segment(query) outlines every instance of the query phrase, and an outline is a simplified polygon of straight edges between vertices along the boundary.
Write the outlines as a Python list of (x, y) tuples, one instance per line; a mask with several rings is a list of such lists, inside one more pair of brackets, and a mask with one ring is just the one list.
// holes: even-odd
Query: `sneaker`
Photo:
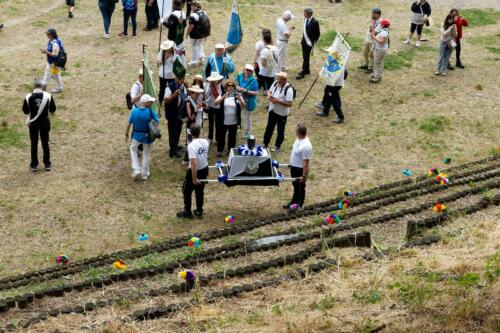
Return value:
[(176, 213), (176, 216), (179, 218), (192, 218), (193, 216), (192, 212), (188, 212), (184, 210), (182, 211), (180, 211)]
[(323, 112), (317, 112), (316, 115), (322, 117), (328, 117), (328, 114), (327, 114)]
[(280, 151), (280, 147), (275, 146), (270, 150), (273, 152), (279, 152)]
[[(133, 33), (133, 37), (137, 37), (137, 34), (135, 33)], [(160, 104), (161, 104), (161, 103), (160, 102)]]
[(146, 174), (142, 174), (141, 176), (141, 180), (146, 181), (148, 179), (148, 175)]
[(68, 18), (73, 18), (73, 13), (71, 12), (68, 13)]
[(45, 164), (45, 171), (49, 172), (50, 170), (51, 172), (51, 164), (49, 163), (50, 164)]
[(416, 47), (420, 47), (421, 44), (420, 41), (417, 41), (415, 45)]
[(51, 90), (51, 93), (55, 94), (62, 93), (63, 91), (63, 89), (58, 89), (60, 88)]
[(137, 170), (133, 170), (132, 173), (132, 175), (131, 175), (134, 180), (138, 179), (139, 176), (141, 176), (141, 171)]
[(447, 70), (453, 70), (456, 68), (454, 66), (450, 65), (449, 64), (447, 68), (449, 69)]
[(315, 107), (319, 109), (323, 109), (324, 107), (323, 103), (321, 102), (319, 102), (315, 104)]
[(369, 68), (367, 64), (365, 64), (358, 67), (360, 69), (365, 69), (365, 70)]
[(442, 76), (447, 76), (447, 73), (446, 72), (442, 72), (441, 75)]
[(122, 32), (118, 34), (118, 36), (124, 38), (128, 37), (128, 35), (123, 32)]
[(441, 72), (437, 70), (433, 73), (436, 75), (441, 75)]
[(342, 118), (338, 118), (338, 117), (334, 120), (334, 124), (335, 123), (339, 124), (344, 123), (344, 119)]
[(370, 83), (377, 84), (380, 82), (380, 79), (372, 78), (369, 80)]
[(198, 219), (203, 219), (203, 211), (197, 210), (196, 211), (195, 209), (194, 214)]
[(208, 114), (204, 112), (203, 114), (203, 118), (204, 120), (208, 120), (209, 119)]
[(29, 167), (32, 172), (37, 172), (38, 171), (38, 167), (33, 165), (30, 165)]
[(289, 209), (289, 208), (291, 204), (291, 202), (287, 202), (289, 203), (283, 205), (282, 208), (285, 209)]
[(103, 36), (103, 38), (108, 39), (110, 38), (110, 34), (108, 33), (104, 33)]
[(410, 43), (410, 39), (406, 39), (403, 43), (409, 45)]
[(463, 64), (459, 63), (455, 65), (457, 66), (455, 67), (462, 69), (466, 68), (465, 67)]

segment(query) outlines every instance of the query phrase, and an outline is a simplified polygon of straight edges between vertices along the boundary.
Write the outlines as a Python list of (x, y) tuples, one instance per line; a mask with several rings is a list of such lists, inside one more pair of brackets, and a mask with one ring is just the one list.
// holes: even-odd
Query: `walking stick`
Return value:
[(310, 87), (308, 91), (299, 105), (298, 109), (299, 108), (300, 109), (305, 100), (308, 96), (314, 86), (318, 80), (319, 79), (319, 75), (318, 75), (311, 86)]

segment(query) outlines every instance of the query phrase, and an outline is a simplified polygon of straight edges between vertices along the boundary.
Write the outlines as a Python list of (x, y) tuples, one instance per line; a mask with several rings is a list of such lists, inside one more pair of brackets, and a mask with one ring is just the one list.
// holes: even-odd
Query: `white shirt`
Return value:
[(176, 11), (173, 11), (171, 15), (173, 15), (178, 19), (183, 21), (186, 20), (186, 14), (184, 12), (179, 10), (174, 10)]
[[(130, 95), (132, 99), (133, 99), (139, 96), (143, 93), (143, 85), (138, 81), (135, 82), (130, 91)], [(138, 107), (140, 107), (139, 102), (138, 100), (135, 104)]]
[(303, 31), (304, 38), (308, 46), (311, 47), (314, 45), (307, 34), (306, 27), (309, 22), (312, 19), (312, 15), (310, 18), (306, 19), (304, 19), (304, 33)]
[(162, 61), (162, 56), (163, 50), (160, 50), (159, 54), (158, 52), (157, 60), (163, 62), (159, 64), (159, 77), (166, 79), (175, 79), (175, 76), (173, 72), (173, 67), (174, 57), (172, 56)]
[(286, 22), (281, 17), (277, 19), (276, 24), (276, 32), (277, 40), (282, 41), (288, 41), (289, 38), (284, 34), (289, 32), (290, 31)]
[[(370, 25), (374, 30), (377, 33), (381, 31), (381, 27), (380, 24), (381, 18), (379, 18), (379, 19), (375, 21), (373, 19), (370, 24)], [(371, 35), (371, 32), (368, 30), (365, 36), (365, 41), (363, 41), (367, 44), (371, 44), (373, 43), (373, 39)]]
[[(258, 62), (260, 71), (259, 72), (260, 75), (267, 77), (274, 77), (277, 71), (277, 64), (274, 58), (273, 52), (275, 55), (276, 53), (276, 47), (273, 45), (267, 45), (262, 48), (260, 52)], [(262, 63), (263, 58), (267, 60), (267, 66), (264, 66)]]
[[(291, 86), (286, 90), (286, 86), (290, 84), (287, 83), (282, 87), (279, 86), (277, 81), (275, 81), (269, 90), (273, 97), (283, 101), (289, 102), (293, 102), (293, 90)], [(280, 104), (276, 104), (269, 102), (269, 111), (272, 111), (281, 116), (287, 116), (290, 112), (290, 108)], [(285, 94), (285, 89), (286, 91), (286, 97)]]
[(296, 139), (293, 145), (290, 157), (290, 165), (299, 168), (303, 168), (304, 164), (304, 160), (310, 160), (312, 155), (312, 145), (308, 137), (303, 138), (305, 139)]
[(375, 49), (388, 49), (389, 45), (389, 33), (387, 29), (383, 29), (380, 33), (377, 34), (377, 37), (381, 38), (385, 38), (385, 42), (382, 44), (378, 42), (375, 42)]
[(54, 40), (51, 42), (52, 46), (52, 52), (56, 57), (59, 53), (60, 48), (59, 45), (56, 40)]
[(227, 97), (224, 101), (224, 125), (234, 125), (238, 123), (237, 114), (237, 107), (235, 99), (235, 97)]
[(189, 159), (196, 159), (197, 163), (197, 171), (208, 167), (208, 158), (209, 144), (206, 139), (197, 138), (192, 140), (188, 145), (187, 149), (188, 151), (188, 155)]

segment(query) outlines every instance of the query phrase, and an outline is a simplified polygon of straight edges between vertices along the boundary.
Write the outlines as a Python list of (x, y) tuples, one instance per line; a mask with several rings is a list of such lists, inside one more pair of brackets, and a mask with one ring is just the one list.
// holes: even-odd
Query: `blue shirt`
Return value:
[[(226, 54), (221, 57), (217, 57), (216, 53), (212, 53), (207, 59), (207, 63), (205, 69), (205, 76), (207, 77), (211, 75), (211, 72), (217, 72), (221, 75), (226, 79), (229, 78), (229, 74), (234, 73), (235, 67), (231, 56)], [(226, 63), (224, 63), (224, 59), (226, 59)]]
[[(53, 41), (49, 40), (47, 46), (47, 51), (51, 53), (53, 52), (53, 42), (55, 41), (58, 45), (59, 47), (59, 51), (60, 53), (63, 49), (63, 45), (62, 41), (58, 38), (57, 37), (54, 41)], [(47, 60), (50, 65), (51, 65), (56, 61), (58, 56), (52, 57), (54, 56), (47, 55)]]
[[(236, 76), (235, 80), (239, 86), (249, 91), (256, 92), (258, 92), (258, 83), (254, 76), (253, 75), (248, 77), (248, 79), (245, 79), (243, 73), (241, 73)], [(256, 109), (257, 103), (257, 97), (255, 96), (250, 95), (246, 94), (242, 94), (243, 98), (246, 104), (246, 109), (249, 111), (253, 111)]]
[(137, 5), (136, 0), (122, 0), (122, 2), (124, 9), (128, 10), (132, 10), (137, 9)]
[(142, 143), (147, 144), (151, 143), (148, 136), (149, 130), (149, 123), (152, 118), (157, 123), (159, 123), (159, 119), (157, 114), (149, 108), (139, 108), (134, 106), (130, 114), (128, 122), (133, 125), (132, 139)]

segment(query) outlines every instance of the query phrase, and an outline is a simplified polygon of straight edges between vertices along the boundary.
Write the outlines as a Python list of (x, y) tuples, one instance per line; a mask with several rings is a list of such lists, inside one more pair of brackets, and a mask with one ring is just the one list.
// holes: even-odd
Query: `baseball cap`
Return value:
[(155, 102), (156, 100), (156, 99), (148, 94), (143, 94), (145, 95), (142, 95), (140, 99), (140, 103)]

